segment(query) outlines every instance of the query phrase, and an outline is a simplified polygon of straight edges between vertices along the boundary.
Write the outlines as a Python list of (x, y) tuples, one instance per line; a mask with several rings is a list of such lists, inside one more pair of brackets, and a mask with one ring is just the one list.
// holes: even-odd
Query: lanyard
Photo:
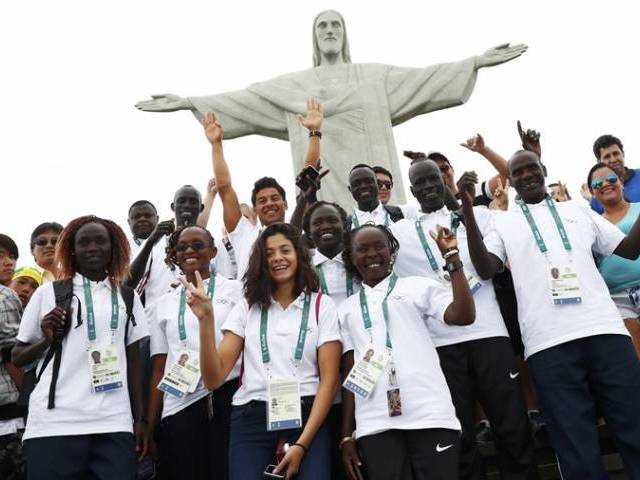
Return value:
[[(355, 208), (353, 213), (352, 220), (353, 228), (359, 228), (360, 224), (357, 215)], [(385, 217), (384, 226), (387, 227), (389, 226), (389, 215), (386, 209), (383, 208), (385, 212)]]
[(439, 272), (439, 266), (432, 251), (429, 246), (425, 235), (420, 222), (417, 218), (415, 224), (415, 228), (417, 232), (420, 242), (429, 262), (430, 265), (433, 272)]
[[(303, 355), (306, 338), (311, 299), (311, 294), (307, 293), (305, 296), (303, 309), (298, 338), (294, 356), (296, 367), (302, 359)], [(268, 310), (269, 309), (261, 308), (260, 339), (262, 358), (263, 364), (269, 364), (271, 360), (267, 336)]]
[[(184, 287), (181, 292), (178, 316), (178, 324), (179, 338), (181, 342), (186, 343), (186, 338), (187, 338), (184, 320), (185, 313), (186, 307), (186, 293)], [(207, 295), (210, 300), (212, 300), (214, 295), (215, 287), (215, 273), (210, 276), (207, 292)]]
[[(389, 281), (387, 292), (382, 303), (383, 316), (385, 321), (386, 329), (386, 347), (390, 350), (393, 348), (389, 334), (389, 315), (387, 301), (388, 297), (395, 286), (398, 278), (394, 272)], [(364, 288), (360, 290), (360, 303), (364, 327), (368, 331), (370, 332), (372, 325), (365, 293)]]
[[(323, 264), (320, 264), (315, 268), (319, 278), (320, 283), (320, 287), (323, 294), (330, 295), (323, 269)], [(352, 274), (348, 271), (346, 271), (346, 290), (347, 296), (351, 296), (354, 292), (353, 287), (353, 279)]]
[[(541, 253), (545, 254), (548, 249), (527, 204), (520, 200), (518, 203), (529, 225), (539, 249)], [(553, 216), (556, 226), (563, 243), (564, 247), (567, 252), (571, 252), (572, 248), (567, 234), (554, 202), (551, 196), (547, 195), (546, 194), (545, 199), (552, 216)]]
[[(83, 286), (85, 301), (87, 312), (87, 326), (88, 338), (90, 342), (94, 342), (96, 339), (95, 315), (93, 305), (90, 280), (83, 276)], [(118, 328), (119, 316), (119, 306), (117, 289), (111, 287), (111, 317), (110, 328), (112, 332), (112, 336)]]

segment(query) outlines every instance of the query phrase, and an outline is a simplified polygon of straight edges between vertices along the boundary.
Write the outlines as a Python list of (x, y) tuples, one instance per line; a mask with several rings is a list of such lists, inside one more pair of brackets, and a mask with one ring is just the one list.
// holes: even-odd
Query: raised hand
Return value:
[(320, 131), (323, 121), (324, 115), (323, 108), (319, 101), (314, 97), (310, 97), (307, 101), (306, 117), (299, 114), (297, 116), (298, 122), (309, 131)]
[(439, 249), (442, 254), (446, 253), (446, 252), (456, 248), (458, 244), (456, 235), (449, 229), (438, 224), (437, 227), (437, 233), (431, 230), (429, 231), (430, 235), (437, 244)]
[(580, 193), (583, 198), (588, 202), (591, 202), (592, 198), (592, 195), (588, 185), (584, 182), (581, 186)]
[(217, 119), (213, 112), (207, 112), (203, 119), (202, 123), (204, 128), (206, 137), (212, 145), (215, 143), (221, 142), (223, 138), (223, 130), (222, 126)]
[(532, 129), (528, 129), (524, 131), (519, 120), (517, 122), (517, 127), (518, 133), (522, 143), (522, 148), (525, 150), (531, 151), (535, 153), (540, 157), (541, 157), (540, 133)]
[(173, 94), (158, 94), (151, 96), (151, 100), (143, 100), (135, 104), (135, 107), (142, 111), (157, 112), (171, 112), (181, 110), (193, 109), (191, 103), (186, 99)]
[(296, 185), (300, 188), (303, 195), (309, 200), (313, 198), (313, 197), (321, 187), (321, 181), (331, 170), (323, 170), (323, 166), (319, 166), (317, 170), (319, 173), (318, 177), (312, 178), (307, 174), (307, 168), (303, 169), (301, 173), (297, 176), (295, 181)]
[(485, 143), (483, 137), (479, 133), (474, 136), (467, 139), (466, 142), (460, 143), (461, 146), (471, 151), (478, 153), (482, 153), (485, 148)]
[(464, 172), (457, 182), (457, 188), (460, 195), (460, 199), (462, 203), (463, 208), (467, 209), (473, 207), (473, 203), (476, 195), (475, 186), (478, 182), (478, 177), (475, 171), (470, 171), (468, 172)]
[(167, 220), (158, 223), (153, 231), (149, 237), (149, 241), (156, 243), (165, 236), (171, 235), (175, 229), (174, 220)]
[(218, 194), (218, 190), (215, 178), (211, 178), (208, 182), (207, 187), (207, 193), (214, 195)]
[(213, 316), (213, 308), (212, 303), (205, 290), (204, 282), (198, 270), (195, 272), (196, 286), (187, 281), (185, 277), (180, 277), (180, 281), (186, 290), (186, 302), (196, 317), (200, 320), (207, 320)]
[(558, 183), (558, 189), (557, 193), (556, 198), (554, 198), (555, 201), (562, 202), (570, 200), (570, 198), (565, 184), (559, 180)]
[(422, 152), (417, 152), (406, 150), (402, 152), (404, 156), (413, 160), (413, 161), (426, 158), (426, 154)]
[(476, 68), (490, 67), (510, 61), (522, 55), (528, 48), (525, 44), (520, 44), (512, 46), (508, 43), (505, 43), (489, 49), (481, 55), (476, 57)]
[(498, 184), (493, 193), (494, 198), (491, 202), (489, 206), (490, 209), (507, 211), (508, 207), (509, 200), (508, 197), (508, 191), (510, 184), (508, 178), (505, 182), (504, 186), (503, 186), (501, 178), (497, 178)]

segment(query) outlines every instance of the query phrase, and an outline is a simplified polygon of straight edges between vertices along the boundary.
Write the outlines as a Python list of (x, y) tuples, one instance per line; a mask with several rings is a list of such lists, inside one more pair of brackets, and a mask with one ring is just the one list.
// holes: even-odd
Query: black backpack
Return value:
[[(400, 220), (404, 218), (404, 215), (400, 207), (396, 206), (387, 205), (383, 205), (383, 207), (387, 212), (392, 223), (395, 223)], [(352, 230), (352, 223), (353, 215), (349, 215), (347, 219), (346, 226), (347, 231)]]
[[(67, 331), (54, 332), (54, 340), (46, 354), (41, 368), (39, 374), (35, 375), (35, 368), (33, 369), (35, 380), (29, 392), (25, 394), (27, 405), (29, 395), (40, 379), (40, 378), (53, 357), (53, 370), (49, 390), (48, 409), (55, 409), (55, 395), (56, 385), (59, 373), (62, 351), (62, 341)], [(53, 286), (56, 306), (60, 307), (67, 312), (66, 330), (70, 329), (71, 321), (71, 301), (74, 296), (73, 291), (73, 279), (59, 280), (53, 282)], [(127, 316), (125, 326), (125, 343), (128, 336), (128, 330), (130, 321), (136, 327), (135, 318), (133, 312), (134, 292), (131, 288), (121, 284), (120, 291), (124, 301)], [(78, 298), (77, 321), (76, 327), (81, 324), (81, 304)]]

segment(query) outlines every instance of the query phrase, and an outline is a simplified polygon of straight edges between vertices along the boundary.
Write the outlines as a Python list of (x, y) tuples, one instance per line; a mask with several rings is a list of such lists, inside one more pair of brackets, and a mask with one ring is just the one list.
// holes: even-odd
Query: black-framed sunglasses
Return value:
[(45, 245), (49, 244), (53, 246), (57, 245), (58, 237), (53, 237), (49, 238), (39, 237), (41, 238), (37, 238), (34, 242), (35, 245), (42, 247), (47, 246)]
[(190, 248), (196, 251), (202, 250), (203, 249), (214, 245), (211, 243), (206, 243), (202, 241), (196, 241), (189, 243), (177, 243), (174, 249), (178, 252), (183, 252)]
[(388, 190), (392, 189), (393, 185), (393, 182), (391, 181), (381, 180), (377, 180), (378, 188), (385, 188)]

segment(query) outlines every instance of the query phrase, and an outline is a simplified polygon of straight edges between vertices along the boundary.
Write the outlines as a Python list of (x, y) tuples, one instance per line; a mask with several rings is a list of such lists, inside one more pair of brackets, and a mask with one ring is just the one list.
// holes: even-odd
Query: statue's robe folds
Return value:
[[(347, 188), (349, 171), (353, 165), (360, 163), (383, 166), (392, 172), (395, 185), (393, 203), (405, 203), (404, 189), (392, 131), (392, 127), (418, 115), (463, 104), (472, 93), (476, 81), (475, 56), (461, 62), (440, 64), (423, 68), (407, 68), (376, 64), (348, 64), (326, 67), (319, 67), (278, 77), (271, 80), (254, 84), (243, 90), (201, 97), (188, 97), (194, 108), (194, 113), (199, 119), (208, 111), (215, 112), (223, 126), (225, 139), (255, 134), (291, 141), (294, 174), (298, 173), (303, 165), (308, 143), (308, 131), (297, 122), (296, 115), (305, 112), (307, 98), (316, 96), (323, 105), (325, 119), (322, 127), (321, 156), (323, 167), (332, 171), (323, 180), (319, 197), (351, 208), (354, 202)], [(341, 79), (334, 82), (320, 80), (323, 73), (335, 73), (330, 77)], [(327, 72), (327, 69), (342, 69), (335, 72)], [(270, 162), (281, 159), (265, 159)]]

